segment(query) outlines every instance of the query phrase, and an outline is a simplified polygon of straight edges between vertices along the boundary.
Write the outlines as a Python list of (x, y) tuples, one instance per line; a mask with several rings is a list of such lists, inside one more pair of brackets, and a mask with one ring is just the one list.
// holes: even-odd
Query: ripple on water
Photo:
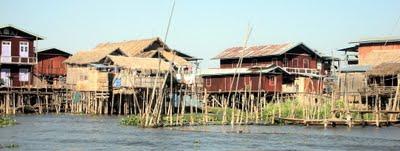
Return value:
[(282, 150), (377, 150), (381, 149), (398, 150), (400, 147), (400, 129), (396, 127), (383, 128), (379, 129), (372, 127), (361, 128), (357, 127), (350, 129), (343, 127), (332, 128), (326, 129), (319, 127), (285, 126), (239, 126), (235, 127), (227, 126), (202, 126), (174, 128), (145, 129), (120, 125), (119, 121), (121, 117), (113, 116), (95, 116), (60, 114), (62, 115), (47, 114), (49, 115), (20, 115), (15, 117), (19, 124), (11, 127), (0, 128), (0, 144), (18, 144), (20, 150), (134, 150), (223, 150)]

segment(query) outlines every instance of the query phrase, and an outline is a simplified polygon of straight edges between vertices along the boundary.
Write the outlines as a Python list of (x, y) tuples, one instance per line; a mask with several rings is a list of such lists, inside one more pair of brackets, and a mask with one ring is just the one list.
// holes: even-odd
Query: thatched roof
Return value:
[(124, 52), (119, 49), (103, 49), (97, 48), (99, 49), (95, 49), (88, 51), (80, 51), (75, 54), (64, 61), (64, 63), (71, 64), (87, 64), (96, 63), (105, 58), (106, 56), (117, 52), (125, 56), (127, 56)]
[(172, 52), (162, 51), (161, 53), (162, 57), (163, 57), (167, 60), (171, 62), (172, 61), (173, 61), (175, 65), (182, 66), (189, 65), (189, 62), (184, 59), (183, 58), (176, 55), (175, 53), (175, 56)]
[[(157, 42), (161, 45), (160, 46), (166, 45), (157, 37), (155, 38), (146, 39), (138, 40), (133, 40), (120, 42), (108, 43), (102, 43), (97, 45), (94, 49), (94, 50), (99, 49), (114, 49), (114, 50), (119, 48), (120, 49), (126, 53), (127, 53), (128, 56), (134, 56), (142, 52), (146, 49), (150, 47), (153, 43)], [(166, 46), (165, 47), (166, 49), (170, 49)]]
[[(161, 53), (161, 57), (165, 58), (165, 60), (169, 62), (173, 60), (174, 64), (180, 66), (190, 65), (189, 64), (189, 62), (183, 58), (179, 56), (176, 53), (175, 56), (172, 52), (166, 51), (160, 51)], [(153, 58), (157, 57), (157, 50), (153, 50), (145, 52), (135, 55), (135, 57), (149, 57), (149, 58), (153, 57)]]
[(400, 74), (400, 63), (383, 63), (378, 65), (373, 67), (373, 68), (368, 71), (367, 70), (367, 75), (372, 76), (384, 76), (395, 75)]
[[(170, 49), (158, 38), (149, 38), (151, 39), (135, 40), (125, 41), (121, 42), (107, 43), (102, 43), (98, 45), (93, 49), (89, 51), (85, 51), (79, 52), (74, 55), (65, 61), (63, 63), (72, 64), (85, 64), (96, 63), (103, 59), (108, 55), (119, 55), (131, 57), (142, 57), (149, 58), (154, 57), (158, 49), (163, 49), (159, 51), (166, 60), (170, 61), (172, 58), (172, 54)], [(176, 65), (180, 66), (189, 64), (186, 58), (189, 56), (180, 52), (176, 51), (178, 55), (175, 55), (174, 62)]]
[[(144, 58), (134, 57), (118, 56), (114, 56), (108, 55), (105, 60), (106, 63), (110, 63), (112, 65), (128, 69), (145, 70), (158, 70), (159, 60), (156, 58)], [(169, 63), (165, 62), (166, 61), (161, 60), (160, 69), (162, 71), (168, 71), (170, 66), (169, 67)]]

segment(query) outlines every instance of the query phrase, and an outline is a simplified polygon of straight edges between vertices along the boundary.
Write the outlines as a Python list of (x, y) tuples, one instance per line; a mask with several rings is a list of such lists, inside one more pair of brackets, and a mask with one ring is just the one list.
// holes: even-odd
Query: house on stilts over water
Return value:
[(57, 88), (61, 88), (65, 87), (66, 73), (66, 66), (63, 62), (67, 59), (73, 54), (68, 53), (70, 52), (65, 51), (55, 48), (46, 48), (48, 49), (43, 49), (36, 52), (38, 63), (34, 67), (34, 85), (41, 87)]
[[(284, 44), (272, 44), (253, 46), (243, 49), (243, 47), (233, 47), (225, 50), (212, 59), (220, 59), (220, 67), (216, 69), (209, 69), (202, 71), (201, 75), (204, 79), (204, 88), (210, 93), (227, 95), (230, 91), (235, 92), (240, 92), (261, 93), (261, 96), (275, 94), (292, 94), (311, 93), (315, 94), (323, 92), (324, 86), (323, 81), (325, 76), (330, 75), (331, 60), (302, 43), (286, 43)], [(241, 57), (243, 58), (240, 66), (238, 65)], [(237, 76), (239, 76), (239, 80), (237, 82)]]
[[(60, 87), (56, 90), (52, 89), (48, 89), (51, 85), (42, 82), (42, 78), (47, 77), (51, 73), (42, 71), (44, 70), (38, 70), (39, 66), (46, 64), (47, 66), (55, 67), (51, 65), (58, 63), (56, 62), (47, 62), (45, 58), (43, 58), (40, 52), (38, 53), (35, 52), (38, 46), (38, 41), (45, 39), (42, 37), (12, 25), (0, 26), (0, 45), (1, 43), (0, 52), (1, 55), (0, 60), (0, 67), (1, 71), (0, 78), (0, 113), (11, 114), (15, 114), (19, 112), (25, 113), (30, 112), (36, 112), (41, 113), (44, 111), (48, 112), (55, 109), (58, 113), (61, 102), (63, 96)], [(57, 62), (61, 64), (62, 60)]]
[[(369, 38), (356, 41), (350, 42), (354, 46), (338, 50), (345, 53), (345, 60), (346, 66), (341, 67), (339, 75), (338, 91), (342, 93), (341, 98), (347, 102), (362, 105), (363, 110), (385, 110), (398, 116), (400, 105), (398, 100), (399, 96), (399, 90), (398, 78), (400, 74), (398, 66), (400, 65), (400, 37), (383, 37), (379, 38)], [(394, 115), (391, 115), (389, 119), (394, 120)]]
[(31, 86), (33, 83), (33, 68), (37, 63), (37, 58), (35, 54), (35, 43), (39, 40), (43, 40), (42, 37), (12, 25), (8, 25), (0, 27), (0, 39), (1, 45), (0, 50), (1, 56), (0, 61), (1, 75), (1, 87), (14, 87)]
[[(143, 101), (152, 97), (151, 94), (156, 88), (159, 93), (164, 91), (170, 84), (170, 79), (172, 78), (174, 87), (181, 85), (191, 85), (186, 81), (192, 81), (187, 77), (191, 77), (197, 67), (197, 59), (182, 52), (170, 48), (158, 38), (150, 38), (152, 39), (134, 40), (111, 43), (104, 43), (97, 45), (94, 49), (87, 51), (81, 51), (64, 61), (67, 66), (67, 78), (66, 82), (69, 86), (71, 93), (70, 99), (71, 99), (72, 112), (81, 112), (107, 114), (111, 113), (128, 114), (137, 113), (143, 105)], [(82, 108), (82, 104), (87, 105)]]

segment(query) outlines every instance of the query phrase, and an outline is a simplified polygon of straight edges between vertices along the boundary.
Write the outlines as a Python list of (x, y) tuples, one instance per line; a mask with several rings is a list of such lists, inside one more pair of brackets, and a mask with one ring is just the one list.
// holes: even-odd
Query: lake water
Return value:
[(368, 127), (355, 127), (350, 129), (346, 127), (341, 127), (324, 129), (323, 127), (285, 126), (244, 126), (232, 128), (231, 126), (219, 126), (171, 128), (145, 129), (127, 126), (123, 126), (118, 123), (121, 117), (115, 116), (98, 116), (78, 115), (60, 114), (62, 115), (49, 114), (47, 115), (19, 115), (13, 118), (17, 119), (18, 124), (10, 127), (0, 128), (0, 144), (17, 144), (20, 146), (12, 150), (122, 150), (168, 150), (172, 151), (179, 150), (400, 150), (400, 128), (395, 126), (382, 128)]

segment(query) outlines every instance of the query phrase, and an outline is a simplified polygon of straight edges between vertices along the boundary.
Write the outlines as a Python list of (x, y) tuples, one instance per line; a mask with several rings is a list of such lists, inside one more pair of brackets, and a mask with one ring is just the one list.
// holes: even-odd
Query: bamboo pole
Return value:
[(207, 97), (208, 99), (207, 89), (204, 89), (203, 103), (204, 105), (204, 114), (205, 112), (204, 116), (205, 114), (204, 118), (204, 122), (207, 126), (208, 120), (208, 104), (207, 100), (208, 102)]

